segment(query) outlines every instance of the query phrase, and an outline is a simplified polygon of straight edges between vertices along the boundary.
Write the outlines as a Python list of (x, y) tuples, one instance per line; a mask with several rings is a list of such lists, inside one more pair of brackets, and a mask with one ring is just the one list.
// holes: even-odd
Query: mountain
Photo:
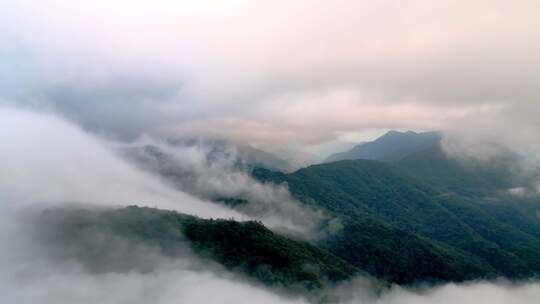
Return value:
[(480, 198), (493, 195), (509, 189), (523, 187), (530, 188), (534, 186), (530, 183), (538, 180), (535, 172), (523, 172), (520, 167), (520, 157), (510, 152), (505, 152), (495, 157), (485, 161), (468, 158), (455, 159), (448, 156), (439, 145), (429, 148), (392, 163), (413, 178), (419, 179), (440, 191), (454, 193), (467, 197)]
[(230, 141), (219, 139), (171, 139), (167, 141), (174, 146), (187, 147), (198, 147), (207, 154), (208, 159), (211, 160), (219, 159), (225, 157), (233, 157), (237, 163), (246, 166), (255, 166), (286, 172), (293, 170), (293, 165), (287, 161), (273, 154), (253, 147), (249, 145), (236, 143)]
[[(516, 195), (512, 189), (523, 189), (523, 193), (532, 193), (538, 176), (518, 174), (517, 165), (519, 158), (510, 153), (485, 161), (451, 158), (441, 150), (439, 133), (391, 132), (371, 143), (370, 155), (384, 160), (344, 160), (311, 166), (289, 173), (253, 166), (249, 167), (251, 175), (260, 182), (286, 187), (294, 197), (307, 206), (320, 211), (337, 224), (327, 231), (326, 237), (307, 242), (274, 233), (255, 221), (242, 223), (229, 220), (204, 220), (165, 211), (132, 207), (118, 212), (128, 217), (115, 218), (114, 213), (98, 215), (102, 219), (111, 218), (113, 223), (98, 224), (113, 231), (119, 229), (123, 233), (156, 244), (168, 253), (178, 240), (175, 235), (185, 236), (190, 245), (199, 255), (217, 262), (232, 270), (254, 277), (267, 285), (294, 286), (311, 289), (364, 272), (385, 281), (401, 284), (412, 284), (426, 282), (455, 282), (503, 277), (514, 280), (537, 278), (540, 273), (540, 200), (537, 195)], [(161, 173), (179, 179), (189, 188), (190, 171), (176, 170), (171, 154), (154, 146), (144, 146), (143, 153), (158, 164)], [(248, 205), (254, 203), (237, 197), (227, 197), (225, 203), (229, 205)], [(206, 156), (210, 161), (219, 159), (228, 150), (213, 149)], [(403, 138), (415, 138), (412, 142)]]
[(439, 144), (442, 138), (440, 132), (432, 132), (418, 133), (411, 131), (404, 132), (390, 131), (389, 132), (373, 141), (359, 144), (348, 151), (331, 155), (323, 162), (326, 163), (343, 160), (366, 159), (372, 160), (391, 161), (399, 160), (405, 157), (421, 151), (430, 148)]
[(497, 164), (463, 163), (449, 158), (436, 146), (391, 163), (369, 160), (349, 160), (311, 166), (288, 174), (261, 169), (254, 170), (252, 175), (264, 182), (286, 185), (294, 196), (305, 203), (325, 210), (342, 221), (343, 229), (330, 238), (321, 242), (320, 246), (375, 276), (399, 283), (409, 283), (428, 280), (443, 281), (455, 281), (502, 276), (513, 279), (533, 277), (540, 274), (540, 223), (537, 216), (540, 212), (540, 199), (534, 198), (523, 199), (508, 194), (507, 188), (516, 186), (516, 180), (511, 177), (511, 166), (503, 161)]
[(281, 158), (273, 154), (253, 147), (248, 145), (241, 145), (237, 144), (236, 147), (239, 159), (250, 166), (258, 166), (285, 172), (289, 172), (293, 170), (294, 166), (290, 161)]
[(217, 262), (227, 269), (253, 278), (269, 286), (278, 287), (293, 291), (317, 290), (329, 284), (352, 278), (359, 270), (347, 262), (325, 250), (303, 241), (295, 240), (271, 231), (258, 222), (251, 221), (243, 222), (220, 219), (202, 219), (177, 212), (132, 206), (123, 208), (111, 209), (51, 208), (38, 215), (37, 225), (41, 227), (35, 239), (55, 248), (57, 258), (79, 261), (88, 271), (100, 273), (107, 272), (151, 272), (161, 259), (155, 257), (163, 256), (174, 259), (191, 258), (190, 254), (195, 253), (207, 264), (211, 261)]
[[(250, 189), (249, 170), (254, 167), (275, 168), (270, 165), (273, 158), (256, 149), (229, 145), (225, 142), (200, 143), (194, 142), (176, 142), (171, 144), (155, 143), (145, 143), (120, 147), (120, 153), (128, 160), (139, 168), (159, 176), (172, 186), (192, 195), (206, 200), (215, 201), (238, 207), (249, 200), (253, 203), (260, 203), (258, 196), (249, 194), (255, 192)], [(260, 162), (267, 162), (266, 166)], [(262, 198), (265, 202), (269, 200)]]

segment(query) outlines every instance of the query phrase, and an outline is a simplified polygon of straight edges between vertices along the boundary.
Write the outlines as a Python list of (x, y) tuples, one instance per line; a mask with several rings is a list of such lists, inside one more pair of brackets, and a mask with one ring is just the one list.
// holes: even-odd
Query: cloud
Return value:
[(253, 219), (260, 220), (271, 229), (295, 234), (301, 237), (316, 238), (327, 233), (324, 223), (339, 225), (336, 219), (332, 219), (321, 211), (309, 207), (294, 199), (285, 186), (259, 182), (251, 177), (249, 173), (249, 163), (244, 163), (238, 147), (228, 142), (207, 140), (165, 141), (147, 136), (143, 136), (134, 142), (125, 144), (116, 143), (117, 150), (134, 164), (143, 169), (159, 176), (171, 185), (185, 192), (205, 200), (214, 201), (223, 204), (235, 200), (232, 207), (235, 211), (245, 214)]
[[(159, 140), (146, 139), (132, 144), (124, 144), (104, 141), (55, 116), (17, 109), (0, 107), (0, 159), (4, 160), (0, 165), (0, 199), (13, 204), (55, 203), (59, 202), (88, 203), (110, 206), (140, 205), (174, 210), (203, 217), (249, 219), (260, 220), (269, 228), (311, 238), (320, 234), (321, 222), (330, 220), (321, 212), (304, 206), (292, 197), (285, 187), (259, 183), (250, 177), (247, 172), (235, 168), (235, 151), (233, 147), (221, 154), (203, 150), (195, 146), (171, 145)], [(131, 163), (122, 158), (117, 150), (120, 146), (126, 149), (134, 149), (140, 160)], [(153, 145), (168, 156), (162, 164), (143, 149), (147, 145)], [(239, 199), (248, 200), (249, 204), (229, 208), (223, 203), (209, 202), (218, 199)], [(169, 180), (157, 177), (156, 172), (170, 176)], [(143, 171), (137, 165), (147, 170)]]
[(480, 282), (482, 283), (466, 284), (461, 285), (453, 284), (448, 284), (441, 287), (415, 292), (400, 288), (396, 288), (391, 292), (382, 296), (378, 303), (393, 304), (406, 304), (411, 303), (424, 304), (439, 303), (437, 304), (454, 303), (458, 303), (471, 304), (481, 302), (485, 303), (498, 304), (508, 303), (523, 304), (534, 303), (535, 299), (540, 295), (540, 285), (537, 283), (529, 283), (520, 285), (516, 285), (502, 282), (498, 283), (494, 283)]
[[(519, 178), (522, 187), (533, 191), (528, 194), (540, 193), (540, 178), (538, 174), (540, 167), (540, 146), (534, 138), (540, 129), (540, 122), (536, 119), (537, 113), (540, 113), (540, 107), (535, 101), (529, 102), (514, 102), (511, 107), (490, 107), (481, 115), (466, 115), (456, 120), (454, 124), (446, 127), (442, 147), (449, 156), (459, 159), (475, 159), (488, 164), (495, 160), (506, 160), (513, 170), (512, 174)], [(525, 194), (516, 188), (509, 193), (516, 194)]]
[(9, 108), (0, 108), (0, 160), (0, 198), (3, 202), (16, 205), (57, 202), (91, 203), (111, 206), (137, 204), (175, 210), (204, 217), (243, 217), (238, 213), (201, 200), (175, 189), (136, 169), (107, 149), (100, 140), (84, 132), (77, 127), (53, 116)]
[(302, 301), (288, 300), (267, 291), (253, 287), (247, 283), (238, 283), (218, 277), (212, 273), (181, 270), (170, 270), (150, 275), (137, 273), (123, 274), (112, 273), (96, 275), (74, 272), (52, 272), (48, 276), (33, 278), (22, 284), (12, 281), (0, 280), (3, 284), (1, 288), (3, 300), (8, 302), (27, 303), (53, 303), (57, 304), (70, 303), (146, 303), (150, 302), (162, 304), (173, 303), (241, 303), (245, 301), (260, 303), (306, 303)]
[[(132, 139), (143, 133), (161, 136), (192, 135), (214, 135), (272, 147), (299, 143), (316, 145), (349, 133), (377, 129), (445, 129), (476, 119), (486, 121), (495, 128), (511, 127), (538, 130), (536, 120), (540, 64), (535, 55), (540, 49), (538, 3), (534, 0), (515, 3), (482, 0), (468, 1), (377, 1), (264, 1), (255, 3), (238, 0), (217, 4), (211, 1), (161, 1), (150, 4), (142, 1), (95, 1), (83, 4), (52, 0), (38, 2), (24, 0), (8, 2), (0, 14), (3, 37), (0, 42), (3, 47), (1, 94), (17, 103), (50, 108), (80, 123), (86, 128), (109, 136)], [(489, 120), (494, 108), (500, 109), (497, 121)]]

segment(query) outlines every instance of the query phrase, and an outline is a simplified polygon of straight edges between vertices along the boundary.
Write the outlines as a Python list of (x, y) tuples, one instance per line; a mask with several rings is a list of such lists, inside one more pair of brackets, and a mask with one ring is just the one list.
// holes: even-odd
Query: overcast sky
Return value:
[(387, 129), (454, 130), (525, 142), (540, 131), (540, 0), (407, 1), (324, 1), (320, 0), (226, 1), (123, 1), (0, 0), (0, 98), (9, 103), (57, 112), (91, 130), (108, 137), (132, 139), (143, 133), (162, 136), (204, 136), (223, 137), (263, 146), (318, 145), (338, 139), (355, 140)]

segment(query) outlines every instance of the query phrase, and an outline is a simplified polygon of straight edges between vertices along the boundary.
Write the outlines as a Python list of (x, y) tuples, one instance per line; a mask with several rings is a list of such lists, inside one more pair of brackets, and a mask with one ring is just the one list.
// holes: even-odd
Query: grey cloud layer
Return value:
[(31, 205), (37, 202), (44, 203), (57, 202), (92, 203), (111, 206), (137, 204), (175, 210), (204, 217), (242, 217), (240, 214), (193, 197), (169, 186), (129, 164), (107, 149), (102, 141), (84, 132), (77, 127), (53, 116), (0, 107), (0, 160), (0, 199), (4, 204), (18, 206)]
[[(301, 142), (318, 143), (330, 140), (343, 133), (375, 128), (445, 129), (470, 120), (487, 118), (494, 112), (504, 119), (489, 124), (505, 127), (516, 126), (538, 130), (532, 113), (537, 113), (540, 62), (536, 55), (540, 50), (538, 1), (512, 3), (505, 1), (378, 1), (281, 1), (263, 2), (233, 1), (217, 4), (208, 1), (185, 1), (148, 4), (124, 1), (97, 1), (82, 5), (53, 0), (36, 2), (23, 0), (7, 4), (1, 19), (3, 55), (0, 64), (3, 68), (0, 86), (4, 97), (23, 103), (52, 108), (92, 129), (107, 135), (132, 138), (143, 132), (161, 135), (212, 135), (261, 144)], [(516, 117), (522, 115), (531, 115), (527, 121)]]
[[(303, 206), (293, 198), (285, 187), (265, 185), (254, 180), (246, 172), (233, 168), (234, 159), (223, 156), (209, 162), (204, 151), (193, 147), (174, 146), (149, 139), (129, 145), (104, 141), (55, 116), (16, 109), (0, 107), (0, 160), (0, 199), (6, 204), (23, 206), (38, 203), (56, 203), (60, 202), (87, 203), (111, 206), (139, 205), (173, 210), (206, 218), (235, 218), (239, 220), (261, 220), (267, 227), (286, 231), (311, 238), (319, 228), (319, 223), (327, 218), (320, 212)], [(114, 148), (121, 146), (139, 149), (148, 144), (159, 146), (170, 157), (165, 164), (168, 168), (145, 168), (152, 173), (143, 171), (120, 156)], [(248, 200), (250, 204), (231, 209), (209, 201), (217, 198), (240, 198)], [(168, 180), (161, 179), (155, 173), (161, 169), (176, 173), (176, 179)], [(156, 160), (145, 154), (140, 156), (149, 157), (147, 165), (154, 166)], [(330, 221), (336, 228), (337, 223)]]
[(196, 144), (178, 142), (174, 144), (145, 136), (132, 143), (126, 144), (117, 144), (121, 154), (138, 166), (163, 178), (173, 186), (206, 200), (242, 199), (250, 203), (236, 205), (233, 209), (254, 219), (260, 220), (268, 227), (290, 233), (296, 234), (301, 237), (316, 238), (329, 232), (321, 225), (329, 220), (332, 227), (337, 228), (341, 227), (336, 218), (332, 220), (326, 216), (319, 210), (311, 209), (293, 198), (285, 186), (266, 184), (257, 181), (251, 177), (245, 168), (239, 168), (238, 163), (243, 161), (239, 155), (238, 147), (224, 142), (220, 144), (205, 144), (202, 139)]

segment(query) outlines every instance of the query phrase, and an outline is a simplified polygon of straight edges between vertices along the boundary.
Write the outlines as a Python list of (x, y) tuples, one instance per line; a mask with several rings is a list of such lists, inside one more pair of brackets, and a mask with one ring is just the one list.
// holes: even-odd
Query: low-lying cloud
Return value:
[(5, 203), (17, 205), (58, 202), (91, 203), (113, 206), (134, 204), (175, 210), (204, 217), (242, 217), (238, 213), (196, 198), (169, 186), (135, 168), (109, 151), (99, 139), (86, 133), (77, 127), (53, 116), (10, 108), (0, 108), (0, 169), (0, 199)]
[(198, 141), (185, 140), (169, 141), (162, 141), (145, 136), (132, 144), (119, 144), (120, 152), (134, 163), (147, 171), (159, 174), (172, 185), (186, 192), (206, 200), (211, 200), (223, 204), (232, 204), (232, 209), (247, 215), (253, 219), (262, 220), (265, 225), (275, 229), (284, 229), (291, 233), (295, 233), (309, 237), (319, 237), (321, 233), (325, 234), (329, 231), (321, 226), (323, 221), (334, 227), (338, 227), (340, 223), (324, 215), (321, 211), (313, 209), (294, 199), (285, 186), (259, 182), (250, 176), (249, 171), (253, 164), (247, 163), (241, 158), (237, 146), (221, 141), (211, 141), (207, 143), (202, 139)]
[[(287, 189), (281, 186), (265, 185), (254, 180), (245, 172), (234, 168), (235, 156), (230, 154), (216, 155), (210, 163), (207, 153), (197, 147), (174, 146), (151, 140), (130, 145), (106, 142), (55, 116), (12, 108), (0, 108), (0, 160), (0, 172), (0, 198), (7, 203), (17, 205), (66, 202), (99, 204), (109, 206), (139, 205), (174, 210), (207, 218), (228, 218), (261, 220), (268, 227), (309, 237), (315, 237), (319, 224), (325, 217), (321, 212), (304, 207), (290, 195)], [(132, 148), (148, 159), (142, 161), (142, 165), (148, 172), (139, 169), (135, 164), (125, 161), (115, 148), (119, 146)], [(164, 163), (158, 164), (151, 154), (145, 155), (143, 147), (152, 142), (155, 148), (162, 148), (167, 158)], [(232, 209), (225, 204), (211, 201), (219, 198), (228, 199), (245, 199), (247, 203)], [(155, 175), (161, 171), (174, 173), (174, 178), (167, 180)]]

